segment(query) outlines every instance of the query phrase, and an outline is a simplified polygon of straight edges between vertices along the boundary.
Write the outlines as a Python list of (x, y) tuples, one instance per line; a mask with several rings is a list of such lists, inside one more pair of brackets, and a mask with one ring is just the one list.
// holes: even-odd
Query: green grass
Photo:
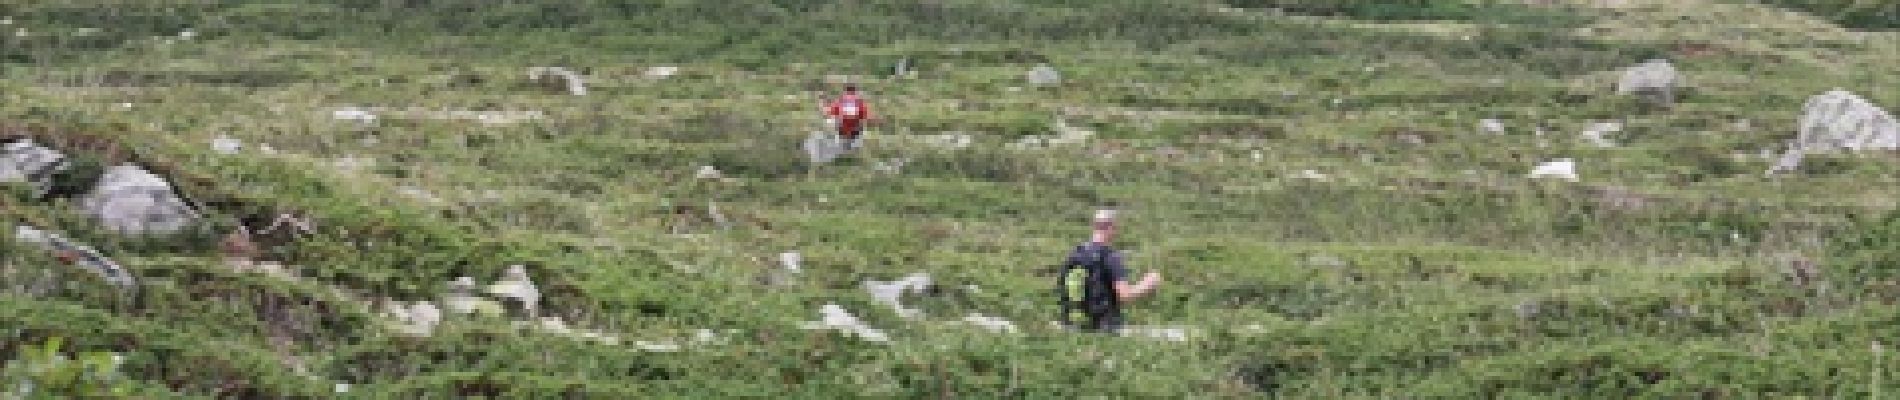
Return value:
[[(1900, 390), (1868, 342), (1888, 340), (1892, 220), (1893, 161), (1880, 156), (1817, 157), (1794, 177), (1761, 178), (1771, 160), (1736, 158), (1789, 140), (1802, 100), (1844, 86), (1894, 108), (1890, 79), (1850, 72), (1900, 61), (1880, 32), (1860, 41), (1769, 5), (1699, 2), (1620, 10), (1475, 2), (1097, 1), (607, 2), (345, 1), (295, 5), (236, 0), (158, 3), (1, 1), (0, 136), (29, 125), (40, 135), (118, 148), (166, 171), (215, 218), (194, 236), (144, 240), (107, 235), (64, 202), (38, 202), (14, 184), (0, 198), (0, 221), (27, 221), (96, 245), (149, 283), (135, 299), (0, 235), (0, 359), (17, 360), (59, 338), (61, 353), (123, 353), (131, 359), (101, 385), (195, 397), (327, 398), (344, 382), (351, 398), (741, 397), (778, 392), (801, 398), (898, 397), (1514, 398), (1863, 397)], [(1135, 270), (1167, 274), (1161, 293), (1130, 306), (1135, 324), (1191, 327), (1198, 335), (1185, 343), (1078, 335), (1051, 330), (1050, 268), (1084, 233), (1090, 210), (1108, 203), (1127, 210), (1122, 241)], [(549, 313), (623, 340), (688, 342), (681, 352), (647, 352), (518, 329), (498, 318), (452, 318), (434, 338), (405, 338), (351, 299), (435, 300), (456, 275), (487, 282), (514, 263), (529, 264)], [(307, 209), (322, 232), (286, 254), (303, 279), (291, 281), (223, 269), (210, 237), (252, 209)], [(798, 143), (819, 124), (812, 112), (828, 75), (847, 75), (864, 86), (888, 122), (873, 128), (866, 153), (828, 166), (807, 166)], [(1617, 69), (1652, 57), (1670, 57), (1692, 82), (1678, 105), (1661, 109), (1610, 93)], [(370, 127), (329, 119), (338, 106), (543, 112), (546, 119), (510, 125), (389, 115)], [(942, 290), (906, 301), (930, 317), (908, 322), (869, 299), (858, 282), (893, 278), (928, 271)], [(796, 327), (828, 302), (842, 305), (896, 339), (883, 345)], [(525, 69), (548, 64), (586, 71), (591, 95), (571, 97), (525, 81)], [(1017, 151), (1004, 144), (1054, 132), (1058, 119), (1099, 133), (1086, 147)], [(1784, 253), (1825, 261), (1828, 291), (1796, 287), (1784, 279)], [(1538, 161), (1577, 158), (1583, 183), (1534, 182), (1523, 177)], [(1574, 138), (1588, 123), (1622, 120), (1616, 148), (1598, 149)], [(995, 335), (954, 322), (971, 312), (1011, 319), (1023, 332)], [(915, 143), (923, 134), (971, 133), (977, 146), (947, 151)], [(1061, 87), (1029, 88), (1020, 74), (1041, 62), (1062, 70)], [(806, 271), (770, 286), (778, 252), (803, 252)], [(281, 153), (214, 154), (208, 142), (222, 134)], [(717, 203), (731, 227), (674, 213)], [(910, 58), (916, 78), (887, 78), (891, 63)], [(648, 66), (680, 66), (681, 74), (661, 80), (642, 76)], [(692, 179), (703, 164), (725, 171), (727, 183)], [(897, 175), (872, 171), (875, 161), (908, 159)], [(1477, 133), (1483, 118), (1505, 121), (1507, 134)], [(720, 331), (720, 343), (691, 344), (699, 328)], [(1633, 206), (1609, 198), (1617, 190), (1644, 200)], [(359, 169), (335, 166), (344, 157), (370, 161)], [(1679, 17), (1708, 6), (1721, 16)], [(1330, 181), (1299, 179), (1310, 168)]]

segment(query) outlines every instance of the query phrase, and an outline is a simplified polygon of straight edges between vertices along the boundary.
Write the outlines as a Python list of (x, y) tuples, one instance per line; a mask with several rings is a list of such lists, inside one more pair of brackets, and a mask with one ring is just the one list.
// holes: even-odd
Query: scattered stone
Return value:
[(538, 314), (538, 303), (540, 296), (538, 289), (528, 276), (523, 265), (511, 265), (504, 272), (501, 280), (487, 288), (488, 293), (520, 303), (520, 308), (523, 314), (532, 317)]
[(1307, 169), (1297, 172), (1294, 176), (1295, 178), (1319, 181), (1328, 181), (1330, 177), (1315, 170)]
[(700, 166), (696, 173), (695, 178), (703, 180), (718, 180), (724, 178), (720, 170), (713, 166), (706, 165), (704, 166)]
[(576, 96), (586, 96), (587, 88), (581, 75), (571, 70), (560, 67), (533, 67), (528, 69), (527, 74), (529, 80), (538, 82), (546, 86), (558, 88), (564, 87), (569, 94)]
[(345, 157), (332, 160), (331, 164), (336, 168), (345, 172), (356, 172), (370, 167), (374, 165), (374, 160), (372, 159), (353, 156), (345, 156)]
[(1155, 339), (1177, 342), (1184, 342), (1197, 335), (1193, 329), (1185, 327), (1153, 327), (1133, 326), (1123, 328), (1120, 332), (1123, 337), (1131, 337)]
[(195, 38), (198, 34), (194, 30), (190, 29), (186, 29), (178, 33), (178, 39), (183, 40), (190, 40)]
[(632, 344), (637, 348), (643, 351), (654, 352), (676, 352), (682, 350), (682, 346), (671, 342), (658, 342), (636, 341)]
[(1798, 123), (1799, 133), (1793, 147), (1808, 152), (1829, 152), (1839, 150), (1855, 151), (1864, 150), (1888, 150), (1900, 148), (1900, 120), (1866, 99), (1844, 90), (1837, 89), (1810, 98), (1804, 106), (1803, 113)]
[(221, 135), (213, 139), (211, 143), (213, 150), (221, 154), (232, 155), (239, 153), (243, 147), (243, 143), (239, 140), (225, 135)]
[(1799, 169), (1805, 155), (1804, 151), (1799, 148), (1792, 148), (1780, 156), (1765, 174), (1768, 175), (1773, 175), (1795, 171)]
[(646, 69), (644, 75), (649, 78), (660, 79), (671, 77), (675, 75), (679, 72), (679, 67), (673, 66), (654, 66)]
[(87, 213), (100, 221), (108, 230), (124, 234), (165, 234), (178, 232), (196, 223), (200, 218), (199, 213), (174, 192), (169, 182), (135, 165), (126, 164), (108, 168), (91, 194), (82, 200), (81, 206)]
[(1578, 176), (1575, 169), (1575, 161), (1567, 158), (1561, 158), (1540, 164), (1533, 169), (1529, 175), (1532, 178), (1555, 178), (1575, 182), (1579, 180)]
[(412, 322), (431, 331), (443, 321), (442, 311), (433, 302), (427, 301), (415, 301), (410, 305), (409, 314)]
[(821, 321), (809, 321), (801, 324), (800, 328), (813, 330), (826, 329), (836, 330), (872, 342), (889, 342), (890, 338), (886, 333), (866, 325), (839, 305), (828, 303), (820, 307)]
[(1002, 318), (986, 316), (975, 313), (971, 313), (964, 318), (964, 322), (997, 333), (1013, 333), (1017, 332), (1016, 326), (1011, 322)]
[(1061, 78), (1060, 73), (1048, 64), (1044, 63), (1037, 66), (1026, 73), (1026, 79), (1031, 85), (1042, 86), (1057, 85), (1061, 83)]
[(1617, 88), (1618, 94), (1629, 95), (1636, 95), (1650, 102), (1657, 104), (1672, 104), (1675, 99), (1675, 89), (1681, 82), (1677, 71), (1669, 61), (1661, 59), (1653, 59), (1626, 69), (1618, 83)]
[(57, 234), (20, 224), (15, 230), (14, 239), (21, 243), (37, 246), (55, 254), (57, 258), (64, 262), (82, 267), (104, 278), (107, 282), (126, 290), (137, 286), (136, 278), (125, 269), (93, 248), (73, 241)]
[(503, 307), (500, 303), (478, 297), (475, 293), (476, 284), (472, 277), (463, 276), (451, 281), (442, 301), (443, 306), (450, 312), (456, 314), (503, 315)]
[(907, 164), (908, 159), (900, 158), (893, 159), (875, 162), (872, 168), (881, 173), (895, 174), (900, 173), (902, 168)]
[(915, 273), (901, 280), (885, 282), (881, 281), (864, 281), (863, 285), (865, 289), (877, 302), (892, 307), (899, 316), (908, 319), (914, 319), (922, 317), (922, 311), (908, 308), (901, 304), (901, 296), (908, 292), (913, 293), (923, 293), (931, 284), (931, 280), (928, 274), (922, 273)]
[(793, 273), (799, 273), (802, 269), (802, 256), (798, 251), (780, 253), (779, 258), (780, 264), (783, 270)]
[(338, 120), (368, 123), (376, 122), (378, 117), (373, 111), (367, 109), (355, 107), (345, 107), (332, 111), (332, 118)]
[(1478, 125), (1480, 132), (1491, 134), (1504, 134), (1506, 129), (1502, 121), (1495, 119), (1483, 119), (1479, 121)]
[(1621, 132), (1623, 128), (1623, 124), (1616, 122), (1599, 122), (1591, 124), (1581, 135), (1584, 140), (1598, 147), (1604, 148), (1615, 147), (1615, 144), (1608, 139), (1605, 135)]
[(5, 144), (0, 150), (0, 183), (31, 183), (42, 192), (50, 186), (51, 175), (64, 167), (65, 155), (55, 150), (37, 145), (28, 139)]
[(447, 202), (436, 196), (427, 190), (419, 187), (403, 185), (397, 189), (400, 194), (425, 203), (432, 204), (443, 204)]
[(951, 134), (930, 135), (922, 138), (923, 143), (933, 146), (946, 149), (962, 149), (970, 147), (974, 143), (974, 139), (973, 135), (960, 133), (949, 133)]

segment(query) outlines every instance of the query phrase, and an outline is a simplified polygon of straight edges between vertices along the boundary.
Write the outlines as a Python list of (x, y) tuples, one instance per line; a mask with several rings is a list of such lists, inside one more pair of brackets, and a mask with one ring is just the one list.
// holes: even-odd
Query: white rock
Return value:
[(1674, 90), (1680, 83), (1679, 75), (1673, 65), (1666, 60), (1654, 59), (1626, 69), (1618, 83), (1617, 90), (1618, 94), (1631, 94), (1642, 95), (1661, 103), (1672, 103), (1674, 99)]
[(666, 78), (676, 75), (679, 71), (679, 67), (673, 66), (654, 66), (646, 69), (644, 73), (645, 76), (651, 78)]
[(348, 393), (352, 388), (351, 384), (347, 383), (335, 383), (332, 390), (336, 393)]
[(544, 331), (560, 335), (568, 335), (574, 331), (569, 327), (565, 321), (557, 317), (544, 317), (539, 319), (537, 327)]
[(182, 31), (178, 33), (178, 38), (182, 40), (189, 40), (195, 38), (198, 34), (193, 30), (187, 29)]
[(784, 270), (796, 273), (801, 271), (802, 256), (799, 252), (794, 251), (781, 253), (779, 256), (780, 265)]
[(1584, 130), (1581, 136), (1584, 140), (1598, 147), (1607, 148), (1615, 146), (1615, 143), (1609, 140), (1606, 135), (1619, 132), (1623, 129), (1623, 124), (1616, 122), (1600, 122), (1592, 124)]
[(200, 217), (198, 212), (174, 192), (169, 182), (135, 165), (126, 164), (108, 168), (93, 191), (82, 200), (81, 207), (109, 230), (123, 234), (161, 234), (178, 232), (196, 223)]
[(1782, 155), (1765, 174), (1771, 175), (1796, 171), (1802, 162), (1804, 157), (1804, 150), (1797, 148), (1795, 149), (1790, 149)]
[(1555, 160), (1543, 163), (1534, 168), (1529, 175), (1532, 178), (1555, 178), (1575, 182), (1579, 180), (1576, 172), (1574, 160), (1566, 158), (1561, 158)]
[(1493, 134), (1500, 134), (1504, 133), (1506, 129), (1504, 125), (1500, 120), (1494, 119), (1481, 119), (1478, 124), (1479, 130), (1484, 133)]
[(720, 170), (713, 166), (707, 165), (700, 166), (695, 175), (697, 179), (708, 180), (714, 180), (721, 179), (723, 176)]
[(887, 342), (891, 341), (886, 333), (868, 326), (840, 306), (829, 303), (822, 306), (820, 310), (821, 320), (808, 322), (801, 324), (801, 329), (831, 329), (840, 331), (867, 341), (876, 342)]
[(908, 319), (922, 318), (922, 311), (905, 307), (901, 302), (901, 297), (907, 293), (921, 293), (931, 285), (931, 278), (925, 273), (916, 273), (899, 280), (886, 282), (882, 281), (863, 281), (863, 287), (877, 302), (892, 307), (899, 316)]
[(442, 322), (443, 317), (442, 312), (433, 302), (425, 301), (417, 301), (411, 304), (408, 313), (411, 322), (417, 326), (422, 327), (426, 330), (432, 332), (435, 327)]
[(10, 18), (0, 18), (0, 26), (8, 25), (12, 25), (14, 20), (9, 17)]
[(1030, 84), (1039, 86), (1056, 85), (1061, 83), (1061, 74), (1048, 64), (1040, 64), (1026, 73), (1026, 79)]
[(908, 160), (901, 158), (878, 161), (873, 165), (873, 169), (879, 172), (890, 174), (896, 174), (901, 172), (903, 166), (907, 164)]
[(406, 185), (398, 188), (398, 192), (413, 199), (427, 203), (434, 204), (441, 204), (446, 202), (425, 189)]
[(338, 120), (362, 122), (368, 123), (376, 121), (378, 117), (374, 112), (368, 109), (353, 107), (347, 107), (333, 110), (332, 118)]
[(1296, 178), (1320, 181), (1328, 181), (1330, 177), (1315, 170), (1310, 169), (1306, 169), (1300, 171), (1294, 175)]
[(1837, 89), (1810, 98), (1805, 105), (1798, 124), (1799, 134), (1793, 146), (1806, 152), (1820, 152), (1872, 150), (1887, 150), (1900, 148), (1900, 122), (1890, 113), (1867, 100), (1844, 90)]
[(221, 154), (231, 155), (239, 153), (243, 149), (243, 144), (240, 140), (223, 135), (221, 135), (211, 141), (213, 150)]
[(1095, 132), (1086, 128), (1073, 126), (1069, 125), (1065, 120), (1058, 119), (1053, 124), (1052, 129), (1056, 134), (1056, 136), (1047, 140), (1049, 144), (1056, 145), (1081, 144), (1095, 136)]
[(43, 190), (49, 183), (50, 174), (64, 168), (65, 155), (55, 150), (37, 145), (28, 139), (0, 145), (0, 183), (11, 183), (29, 182)]
[(1195, 335), (1194, 330), (1184, 327), (1126, 327), (1120, 330), (1122, 336), (1155, 339), (1178, 342), (1183, 342), (1188, 340)]
[(632, 345), (643, 351), (654, 352), (676, 352), (682, 350), (682, 346), (671, 342), (659, 342), (635, 341)]
[(372, 159), (353, 156), (345, 156), (345, 157), (332, 160), (331, 164), (336, 168), (345, 172), (355, 172), (374, 165), (374, 160)]
[(534, 283), (529, 279), (523, 266), (519, 265), (512, 265), (505, 270), (500, 281), (488, 287), (488, 293), (502, 297), (514, 299), (522, 303), (529, 315), (536, 315), (538, 311), (538, 302), (540, 298), (540, 293)]
[(581, 75), (573, 71), (560, 67), (533, 67), (528, 69), (528, 79), (537, 81), (550, 78), (559, 79), (564, 83), (569, 94), (577, 96), (587, 96), (588, 90)]
[(986, 316), (975, 313), (971, 313), (964, 318), (964, 322), (980, 327), (993, 332), (1002, 333), (1012, 333), (1017, 332), (1016, 326), (1011, 322), (1002, 318)]
[(803, 148), (806, 153), (809, 162), (816, 164), (823, 164), (831, 162), (844, 153), (843, 143), (834, 134), (821, 131), (813, 131), (803, 143)]
[(442, 302), (443, 306), (448, 312), (456, 314), (472, 314), (501, 315), (503, 307), (499, 303), (475, 296), (476, 284), (472, 277), (463, 276), (457, 278), (449, 283), (447, 292), (443, 296)]

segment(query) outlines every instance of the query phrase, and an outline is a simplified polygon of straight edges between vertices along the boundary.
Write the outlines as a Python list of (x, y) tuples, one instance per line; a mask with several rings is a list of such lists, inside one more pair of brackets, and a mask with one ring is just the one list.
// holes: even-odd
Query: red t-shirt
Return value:
[(839, 119), (841, 130), (855, 130), (865, 120), (869, 119), (871, 114), (866, 103), (857, 94), (845, 94), (839, 99), (829, 104), (826, 108), (826, 116)]

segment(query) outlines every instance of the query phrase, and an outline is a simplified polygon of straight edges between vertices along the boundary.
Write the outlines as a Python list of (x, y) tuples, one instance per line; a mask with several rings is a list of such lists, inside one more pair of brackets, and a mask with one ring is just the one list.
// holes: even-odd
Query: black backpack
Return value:
[(1107, 260), (1113, 250), (1107, 246), (1086, 244), (1076, 248), (1075, 253), (1084, 255), (1063, 266), (1058, 274), (1055, 288), (1061, 310), (1060, 320), (1066, 325), (1077, 327), (1079, 323), (1114, 311), (1118, 305), (1110, 275), (1107, 271)]

